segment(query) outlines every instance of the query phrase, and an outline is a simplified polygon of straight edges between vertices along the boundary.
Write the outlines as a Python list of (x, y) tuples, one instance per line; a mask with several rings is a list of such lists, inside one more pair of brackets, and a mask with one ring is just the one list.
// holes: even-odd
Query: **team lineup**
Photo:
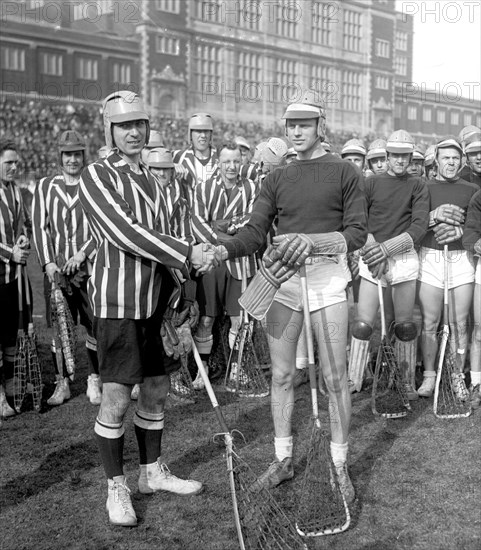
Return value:
[[(105, 143), (97, 161), (87, 164), (85, 138), (73, 129), (63, 132), (58, 143), (59, 173), (38, 181), (30, 210), (24, 208), (22, 196), (14, 181), (18, 156), (15, 141), (0, 142), (0, 307), (13, 313), (0, 319), (1, 417), (5, 419), (19, 411), (22, 365), (19, 360), (18, 331), (30, 309), (30, 290), (24, 266), (33, 249), (44, 272), (44, 291), (56, 384), (47, 404), (58, 407), (71, 398), (69, 384), (75, 372), (69, 357), (77, 321), (85, 327), (88, 363), (87, 398), (99, 408), (94, 431), (107, 482), (106, 509), (110, 524), (131, 527), (138, 523), (124, 469), (124, 417), (135, 399), (134, 425), (139, 454), (138, 491), (147, 495), (161, 490), (185, 496), (201, 493), (203, 482), (177, 477), (161, 459), (166, 397), (170, 394), (182, 400), (193, 392), (207, 391), (217, 409), (209, 377), (216, 340), (216, 318), (228, 318), (226, 390), (259, 398), (270, 394), (274, 436), (273, 462), (246, 487), (232, 472), (238, 493), (246, 492), (262, 506), (275, 506), (269, 492), (294, 477), (292, 424), (296, 387), (310, 379), (314, 421), (317, 414), (317, 391), (329, 397), (329, 435), (313, 429), (312, 448), (319, 451), (305, 468), (325, 479), (327, 518), (311, 518), (302, 506), (291, 533), (282, 533), (285, 548), (303, 547), (296, 537), (332, 534), (349, 528), (349, 507), (357, 497), (348, 470), (351, 395), (372, 386), (372, 413), (384, 418), (405, 417), (416, 398), (434, 399), (434, 412), (440, 419), (467, 416), (481, 404), (481, 129), (465, 126), (458, 136), (444, 136), (424, 152), (402, 128), (366, 147), (361, 140), (349, 139), (339, 155), (331, 153), (326, 139), (326, 110), (316, 91), (307, 89), (299, 101), (287, 105), (283, 116), (286, 140), (273, 137), (252, 149), (244, 137), (213, 147), (214, 119), (207, 113), (192, 114), (188, 127), (189, 148), (172, 152), (165, 148), (138, 94), (128, 91), (115, 92), (103, 100)], [(263, 373), (249, 363), (253, 318), (269, 345), (271, 383), (268, 389)], [(240, 547), (269, 548), (269, 543), (249, 543), (252, 526), (238, 497), (233, 500)], [(379, 310), (382, 318), (382, 342), (371, 370), (372, 339)], [(423, 381), (417, 388), (415, 374), (422, 364)], [(192, 378), (185, 358), (195, 356)], [(415, 308), (422, 314), (421, 331), (415, 321)], [(227, 454), (238, 458), (226, 439)], [(352, 315), (348, 307), (348, 297), (356, 304)], [(282, 536), (271, 531), (265, 540)], [(314, 345), (319, 359), (314, 370)]]

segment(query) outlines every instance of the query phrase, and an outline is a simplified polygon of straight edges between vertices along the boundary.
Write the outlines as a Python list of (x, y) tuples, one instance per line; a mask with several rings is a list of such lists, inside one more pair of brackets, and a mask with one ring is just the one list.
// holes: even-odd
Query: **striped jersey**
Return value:
[[(205, 243), (219, 244), (218, 234), (216, 228), (216, 222), (225, 222), (226, 228), (233, 219), (242, 220), (238, 227), (245, 225), (248, 221), (258, 194), (258, 188), (253, 181), (238, 177), (237, 184), (231, 189), (226, 189), (219, 173), (206, 182), (197, 186), (194, 199), (194, 206), (192, 216), (192, 229), (196, 242)], [(232, 276), (239, 280), (243, 279), (241, 269), (242, 259), (237, 257), (236, 259), (227, 261), (227, 267)], [(251, 277), (255, 272), (255, 256), (251, 255), (247, 264), (247, 277)]]
[(27, 235), (24, 225), (25, 221), (22, 197), (20, 191), (14, 182), (0, 182), (0, 285), (7, 284), (16, 279), (16, 263), (11, 262), (13, 248), (21, 234)]
[(83, 212), (79, 199), (79, 186), (76, 184), (74, 193), (70, 196), (63, 174), (41, 179), (35, 190), (32, 205), (32, 215), (33, 237), (40, 264), (43, 269), (47, 263), (54, 262), (61, 268), (66, 261), (80, 251), (84, 252), (89, 259), (93, 260), (95, 253), (95, 245), (90, 232), (87, 220)]
[(192, 205), (196, 186), (209, 180), (218, 171), (218, 158), (216, 150), (212, 147), (209, 158), (204, 161), (202, 161), (196, 157), (194, 149), (191, 147), (183, 151), (179, 150), (174, 152), (173, 157), (174, 164), (180, 164), (187, 169), (188, 173), (186, 177), (182, 179), (182, 183), (186, 192), (186, 196), (190, 205)]
[(149, 170), (142, 163), (140, 167), (129, 165), (114, 149), (107, 158), (94, 162), (85, 169), (80, 180), (80, 199), (97, 245), (97, 252), (89, 285), (89, 292), (95, 316), (102, 318), (117, 318), (142, 319), (149, 318), (155, 310), (161, 290), (162, 279), (167, 273), (159, 264), (167, 267), (179, 288), (178, 279), (171, 268), (180, 269), (187, 278), (189, 269), (186, 263), (190, 255), (191, 245), (170, 235), (169, 217), (164, 195), (157, 181)]
[(190, 211), (183, 187), (178, 180), (174, 178), (172, 183), (162, 189), (164, 193), (167, 209), (171, 234), (176, 237), (189, 243), (194, 242), (191, 226), (191, 218)]

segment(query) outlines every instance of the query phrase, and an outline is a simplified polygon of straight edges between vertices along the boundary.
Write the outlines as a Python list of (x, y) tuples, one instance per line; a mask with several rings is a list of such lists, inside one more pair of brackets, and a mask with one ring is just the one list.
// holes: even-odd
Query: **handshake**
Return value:
[(216, 247), (215, 245), (208, 243), (201, 243), (193, 246), (190, 258), (191, 264), (196, 271), (197, 275), (206, 273), (219, 266), (223, 260), (227, 258), (227, 253), (223, 247)]

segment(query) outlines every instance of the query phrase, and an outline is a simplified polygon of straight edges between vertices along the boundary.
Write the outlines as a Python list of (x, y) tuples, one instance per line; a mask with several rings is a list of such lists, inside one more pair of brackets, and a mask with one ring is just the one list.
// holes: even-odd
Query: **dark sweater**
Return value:
[(363, 246), (367, 237), (366, 219), (360, 183), (361, 176), (351, 163), (340, 159), (331, 154), (326, 154), (321, 157), (310, 160), (298, 160), (269, 174), (263, 182), (260, 194), (255, 204), (249, 223), (237, 234), (235, 238), (224, 244), (229, 254), (229, 258), (251, 254), (262, 245), (275, 217), (278, 218), (278, 234), (295, 233), (319, 233), (338, 232), (342, 233), (347, 243), (348, 251), (353, 251)]
[(365, 191), (369, 233), (373, 235), (377, 242), (383, 242), (406, 232), (411, 236), (415, 245), (420, 244), (427, 230), (429, 221), (429, 200), (426, 182), (420, 177), (406, 175), (401, 177), (393, 176), (386, 174), (372, 175), (366, 179), (364, 187)]
[(472, 252), (475, 252), (474, 246), (481, 238), (481, 190), (478, 190), (472, 197), (469, 203), (464, 229), (464, 233), (462, 239), (462, 243), (464, 248)]

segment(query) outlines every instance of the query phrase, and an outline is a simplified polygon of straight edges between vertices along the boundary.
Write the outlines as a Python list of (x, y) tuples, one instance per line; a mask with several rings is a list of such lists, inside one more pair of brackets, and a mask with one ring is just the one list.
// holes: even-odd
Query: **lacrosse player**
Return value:
[(468, 333), (467, 326), (472, 299), (475, 274), (473, 256), (472, 252), (464, 249), (462, 239), (465, 216), (469, 202), (478, 189), (475, 184), (460, 179), (458, 174), (463, 153), (461, 143), (453, 136), (446, 136), (436, 144), (436, 178), (427, 182), (430, 203), (429, 230), (422, 241), (419, 256), (420, 265), (419, 274), (419, 300), (422, 316), (422, 332), (421, 345), (424, 365), (423, 382), (418, 391), (418, 396), (429, 397), (433, 394), (435, 382), (435, 364), (438, 345), (437, 331), (443, 308), (444, 270), (444, 245), (448, 245), (449, 276), (448, 277), (449, 299), (453, 306), (449, 322), (452, 327), (452, 338), (455, 343), (457, 379), (454, 388), (459, 398), (466, 399), (467, 393), (463, 373), (468, 342)]
[[(192, 221), (193, 232), (197, 242), (217, 245), (233, 238), (239, 229), (247, 222), (257, 195), (257, 186), (253, 181), (241, 178), (239, 174), (241, 166), (241, 152), (235, 143), (228, 143), (220, 147), (218, 156), (219, 170), (216, 175), (206, 182), (198, 185), (195, 194)], [(198, 299), (201, 315), (199, 325), (194, 338), (202, 360), (207, 369), (213, 342), (212, 328), (216, 317), (223, 313), (224, 309), (231, 322), (229, 333), (229, 347), (233, 349), (240, 322), (240, 307), (238, 302), (241, 292), (242, 270), (246, 269), (245, 276), (249, 279), (255, 274), (255, 257), (251, 254), (245, 263), (240, 259), (230, 261), (205, 275), (199, 280)], [(194, 382), (195, 389), (202, 389), (204, 384), (199, 372)]]
[(369, 145), (366, 157), (368, 168), (373, 174), (382, 174), (386, 172), (388, 167), (387, 162), (386, 141), (382, 139), (376, 139)]
[[(86, 163), (84, 138), (75, 130), (67, 130), (61, 134), (58, 144), (59, 162), (61, 173), (55, 176), (41, 179), (35, 191), (32, 206), (33, 238), (40, 264), (45, 274), (44, 285), (47, 315), (47, 325), (51, 328), (50, 293), (52, 284), (60, 274), (60, 282), (65, 281), (67, 286), (62, 289), (74, 321), (78, 318), (87, 331), (86, 347), (89, 363), (89, 374), (87, 382), (87, 396), (92, 404), (100, 405), (101, 393), (96, 344), (92, 329), (93, 318), (87, 290), (87, 281), (91, 267), (91, 263), (96, 251), (87, 222), (79, 201), (78, 190), (80, 175)], [(51, 345), (52, 358), (56, 373), (56, 385), (53, 395), (46, 401), (50, 405), (60, 405), (66, 400), (70, 399), (69, 378), (66, 369), (64, 356), (56, 348), (56, 339), (53, 337)]]
[(95, 425), (95, 431), (101, 458), (108, 481), (107, 509), (110, 522), (115, 525), (132, 526), (137, 524), (123, 467), (124, 418), (130, 403), (131, 390), (134, 384), (141, 384), (134, 421), (140, 460), (139, 492), (147, 494), (162, 490), (184, 495), (192, 495), (201, 492), (202, 483), (175, 477), (166, 465), (160, 462), (165, 400), (169, 390), (169, 373), (178, 368), (178, 362), (168, 357), (160, 334), (165, 310), (169, 307), (175, 307), (179, 300), (180, 286), (175, 270), (180, 270), (184, 278), (189, 278), (190, 264), (202, 273), (218, 264), (211, 246), (202, 245), (194, 246), (170, 235), (169, 216), (163, 192), (151, 173), (141, 161), (141, 151), (149, 139), (149, 117), (139, 96), (133, 92), (120, 90), (106, 97), (103, 103), (105, 139), (111, 151), (106, 159), (93, 163), (83, 172), (80, 184), (80, 199), (98, 247), (89, 284), (89, 291), (94, 310), (94, 330), (97, 340), (100, 371), (103, 383), (102, 401)]
[(173, 155), (176, 166), (180, 164), (182, 175), (182, 182), (189, 205), (193, 205), (195, 189), (198, 184), (204, 183), (214, 175), (218, 167), (217, 153), (212, 143), (213, 129), (213, 121), (211, 115), (204, 113), (196, 113), (191, 116), (188, 123), (188, 140), (191, 144), (190, 147), (182, 151), (174, 151)]
[[(337, 256), (362, 247), (367, 235), (363, 199), (359, 186), (360, 172), (350, 163), (343, 161), (323, 150), (326, 123), (324, 105), (315, 90), (307, 90), (299, 102), (288, 105), (284, 117), (287, 136), (297, 153), (297, 159), (288, 165), (273, 171), (265, 179), (249, 222), (233, 240), (225, 242), (218, 250), (221, 259), (251, 254), (261, 246), (277, 214), (278, 218), (278, 234), (273, 240), (274, 245), (289, 240), (289, 245), (278, 261), (274, 247), (268, 248), (259, 271), (248, 290), (262, 298), (262, 314), (272, 302), (267, 312), (267, 328), (272, 365), (271, 407), (274, 424), (275, 460), (258, 480), (259, 485), (271, 488), (294, 476), (293, 460), (292, 416), (294, 400), (293, 380), (296, 369), (296, 352), (298, 339), (303, 325), (303, 307), (298, 270), (311, 253), (313, 262), (306, 265), (309, 290), (309, 308), (319, 349), (320, 362), (330, 401), (331, 451), (344, 495), (349, 502), (354, 499), (354, 490), (347, 471), (348, 438), (351, 409), (346, 370), (346, 347), (348, 316), (346, 289), (348, 281), (346, 269)], [(336, 337), (332, 338), (328, 328), (336, 326)]]
[(387, 173), (374, 175), (365, 180), (365, 192), (369, 233), (368, 241), (363, 248), (359, 262), (359, 270), (361, 281), (356, 319), (352, 325), (349, 368), (349, 377), (355, 391), (361, 391), (364, 372), (369, 358), (369, 344), (379, 305), (377, 281), (380, 277), (384, 289), (391, 287), (395, 319), (394, 328), (396, 356), (403, 373), (403, 379), (409, 399), (418, 398), (414, 386), (417, 328), (413, 320), (413, 312), (419, 263), (415, 247), (419, 245), (427, 230), (429, 204), (426, 186), (421, 178), (408, 176), (407, 171), (414, 149), (414, 140), (405, 130), (397, 130), (388, 138), (386, 146), (388, 166)]
[(19, 324), (19, 315), (17, 269), (17, 265), (25, 265), (30, 252), (28, 235), (25, 226), (25, 220), (22, 196), (14, 181), (19, 159), (15, 143), (7, 140), (0, 140), (0, 313), (0, 419), (15, 415), (15, 411), (8, 402), (6, 396), (13, 396), (14, 363), (16, 347), (17, 331)]
[(474, 254), (477, 258), (477, 262), (475, 274), (474, 297), (474, 325), (470, 353), (470, 361), (471, 369), (470, 373), (471, 381), (470, 393), (471, 399), (471, 405), (473, 409), (479, 408), (481, 401), (481, 263), (480, 259), (481, 253), (481, 189), (472, 198), (469, 204), (464, 228), (463, 243), (464, 248)]
[(351, 139), (346, 142), (341, 151), (341, 158), (345, 160), (349, 161), (353, 163), (363, 172), (364, 170), (366, 154), (366, 149), (362, 141), (358, 139)]
[(476, 184), (481, 188), (481, 131), (472, 134), (467, 137), (464, 143), (464, 152), (466, 156), (466, 165), (469, 169), (468, 171), (464, 170), (459, 174), (461, 178)]

